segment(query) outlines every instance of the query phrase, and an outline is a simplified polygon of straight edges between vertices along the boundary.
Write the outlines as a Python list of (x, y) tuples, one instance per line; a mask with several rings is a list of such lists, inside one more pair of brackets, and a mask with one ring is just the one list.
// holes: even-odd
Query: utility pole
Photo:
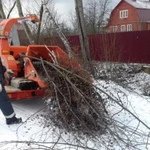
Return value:
[(83, 4), (82, 0), (75, 0), (75, 5), (77, 6), (75, 6), (78, 23), (79, 29), (81, 48), (82, 50), (82, 55), (85, 65), (89, 64), (91, 60), (89, 45), (88, 39), (85, 27), (84, 13), (83, 10)]

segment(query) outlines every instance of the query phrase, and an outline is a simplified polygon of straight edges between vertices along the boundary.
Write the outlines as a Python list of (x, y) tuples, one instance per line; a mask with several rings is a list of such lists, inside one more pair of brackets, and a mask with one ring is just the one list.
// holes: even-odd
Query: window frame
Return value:
[(120, 18), (128, 18), (128, 10), (120, 10)]
[(132, 24), (127, 24), (127, 31), (132, 31)]
[(118, 26), (113, 26), (113, 32), (118, 32)]
[[(126, 26), (125, 25), (121, 25), (121, 29), (120, 31), (123, 32), (127, 31), (126, 30)], [(124, 27), (124, 30), (121, 30), (123, 29)]]

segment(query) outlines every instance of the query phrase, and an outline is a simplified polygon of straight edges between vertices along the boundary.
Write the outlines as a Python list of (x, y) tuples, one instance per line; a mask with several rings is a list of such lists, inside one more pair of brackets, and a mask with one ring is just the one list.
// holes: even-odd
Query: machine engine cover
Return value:
[(12, 86), (21, 90), (35, 90), (39, 88), (39, 84), (38, 86), (37, 82), (35, 82), (35, 81), (23, 78), (15, 78), (11, 80), (11, 86)]

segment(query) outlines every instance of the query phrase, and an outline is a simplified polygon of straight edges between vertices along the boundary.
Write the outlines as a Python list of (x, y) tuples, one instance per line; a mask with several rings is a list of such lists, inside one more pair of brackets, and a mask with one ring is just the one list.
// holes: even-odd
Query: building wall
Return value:
[(147, 30), (150, 30), (150, 23), (147, 23)]
[[(139, 18), (137, 13), (136, 8), (133, 7), (126, 2), (122, 1), (113, 11), (110, 17), (110, 20), (108, 26), (106, 28), (108, 31), (113, 32), (113, 26), (118, 26), (118, 32), (121, 32), (121, 25), (125, 25), (126, 29), (127, 32), (127, 26), (128, 24), (132, 24), (132, 31), (138, 31), (143, 30), (141, 29), (145, 27), (141, 27), (140, 19)], [(123, 10), (128, 10), (128, 18), (120, 18), (120, 11)]]

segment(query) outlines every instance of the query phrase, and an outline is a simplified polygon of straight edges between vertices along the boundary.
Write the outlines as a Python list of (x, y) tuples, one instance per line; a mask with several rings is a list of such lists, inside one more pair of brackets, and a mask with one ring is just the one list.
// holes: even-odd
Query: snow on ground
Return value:
[[(145, 73), (140, 73), (136, 74), (132, 77), (127, 79), (128, 82), (126, 84), (123, 84), (123, 87), (112, 81), (103, 81), (101, 80), (96, 83), (98, 87), (110, 94), (111, 96), (126, 108), (145, 124), (150, 128), (150, 102), (150, 96), (145, 96), (144, 89), (145, 85), (147, 85), (147, 83), (150, 83), (150, 75)], [(112, 117), (114, 114), (114, 119), (120, 122), (128, 127), (132, 128), (135, 130), (137, 129), (141, 134), (145, 134), (148, 136), (150, 131), (141, 123), (139, 125), (139, 121), (136, 120), (131, 114), (126, 111), (125, 111), (115, 103), (109, 102), (108, 104), (109, 112), (111, 112)], [(147, 143), (145, 142), (150, 142), (148, 139), (144, 139), (145, 137), (141, 135), (140, 134), (140, 139), (137, 139), (137, 142), (142, 143), (142, 142)], [(139, 146), (139, 148), (143, 150), (146, 149), (150, 149), (150, 146), (145, 147), (146, 143), (144, 146)], [(117, 146), (115, 146), (115, 150), (117, 149)], [(127, 127), (123, 126), (125, 130), (125, 128)], [(139, 136), (135, 137), (138, 138), (139, 138)], [(121, 110), (121, 113), (117, 113), (120, 112)], [(126, 88), (124, 88), (125, 85)]]
[[(12, 102), (16, 113), (18, 117), (22, 117), (24, 122), (24, 123), (20, 125), (16, 125), (6, 126), (4, 117), (1, 112), (0, 115), (0, 150), (18, 150), (38, 148), (40, 149), (35, 143), (31, 146), (30, 142), (26, 142), (26, 144), (22, 144), (21, 141), (50, 142), (54, 142), (58, 139), (58, 135), (60, 135), (60, 130), (54, 132), (50, 126), (46, 127), (43, 126), (42, 123), (43, 120), (41, 114), (45, 113), (43, 108), (45, 107), (42, 99), (34, 99), (32, 100), (28, 100), (16, 101)], [(123, 86), (119, 85), (116, 83), (111, 81), (99, 80), (95, 81), (95, 84), (100, 88), (111, 95), (114, 98), (123, 102), (124, 107), (129, 109), (132, 113), (142, 120), (146, 125), (150, 126), (150, 96), (145, 96), (144, 89), (146, 83), (150, 83), (150, 75), (145, 73), (137, 73), (132, 77), (127, 79), (128, 83)], [(115, 103), (112, 101), (107, 103), (109, 109), (109, 113), (112, 115), (115, 120), (124, 124), (128, 127), (137, 128), (142, 133), (148, 135), (150, 131), (141, 123), (137, 122), (133, 116), (125, 111), (121, 110), (121, 108)], [(106, 143), (106, 149), (99, 143), (94, 143), (91, 139), (86, 141), (86, 144), (91, 148), (103, 150), (121, 150), (114, 141)], [(65, 145), (57, 146), (57, 148), (72, 149), (68, 147), (69, 142), (73, 141), (71, 134), (66, 134), (62, 133), (60, 143), (66, 142), (68, 145)], [(133, 136), (139, 142), (145, 142), (150, 141), (141, 136), (142, 137), (130, 135), (128, 136)], [(142, 145), (139, 144), (139, 149), (144, 150), (150, 149), (150, 146)], [(20, 141), (20, 144), (9, 144), (10, 141)], [(110, 141), (107, 135), (103, 135), (105, 141)], [(45, 149), (49, 146), (54, 143), (47, 143), (47, 146), (45, 143)], [(125, 126), (124, 129), (128, 129)], [(117, 113), (120, 111), (122, 113)], [(82, 141), (84, 144), (84, 139)], [(127, 147), (124, 149), (128, 149)], [(111, 147), (110, 145), (111, 142)]]
[[(18, 117), (22, 117), (23, 121), (25, 121), (24, 124), (18, 125), (13, 125), (7, 126), (5, 123), (5, 119), (1, 112), (0, 117), (0, 136), (0, 141), (12, 141), (10, 140), (16, 141), (20, 140), (25, 141), (27, 141), (31, 139), (34, 133), (39, 132), (41, 129), (39, 124), (38, 123), (37, 119), (33, 117), (32, 119), (29, 118), (30, 116), (35, 114), (38, 111), (44, 107), (42, 102), (43, 101), (34, 99), (35, 100), (30, 100), (16, 101), (12, 102), (13, 106)], [(16, 148), (15, 146), (14, 150)], [(2, 149), (1, 147), (0, 149)]]

